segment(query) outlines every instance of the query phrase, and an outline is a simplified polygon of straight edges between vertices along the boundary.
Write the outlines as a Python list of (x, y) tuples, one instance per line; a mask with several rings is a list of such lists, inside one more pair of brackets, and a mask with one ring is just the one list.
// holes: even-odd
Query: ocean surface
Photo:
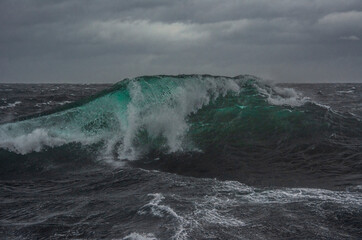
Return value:
[(124, 80), (114, 85), (34, 84), (0, 84), (0, 239), (232, 239), (362, 239), (362, 84), (274, 84), (253, 76), (243, 75), (231, 78), (205, 75), (182, 75), (178, 76), (150, 76)]

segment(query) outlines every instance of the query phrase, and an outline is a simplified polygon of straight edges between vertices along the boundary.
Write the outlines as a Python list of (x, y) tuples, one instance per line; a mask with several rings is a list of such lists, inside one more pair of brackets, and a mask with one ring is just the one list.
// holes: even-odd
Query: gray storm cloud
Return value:
[(362, 82), (362, 0), (304, 0), (300, 1), (284, 0), (243, 0), (239, 1), (193, 0), (117, 1), (113, 0), (95, 1), (78, 0), (70, 1), (48, 1), (32, 0), (24, 1), (2, 0), (0, 6), (0, 82), (74, 82), (78, 83), (99, 82), (114, 82), (126, 77), (155, 74), (176, 74), (201, 73), (225, 75), (252, 74), (281, 82)]

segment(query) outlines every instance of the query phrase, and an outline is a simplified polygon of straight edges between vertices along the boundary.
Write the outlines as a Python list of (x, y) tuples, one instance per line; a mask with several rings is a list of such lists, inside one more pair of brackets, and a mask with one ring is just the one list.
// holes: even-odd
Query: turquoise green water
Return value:
[(14, 153), (21, 154), (43, 151), (47, 149), (69, 144), (78, 143), (84, 146), (91, 146), (96, 144), (103, 157), (116, 154), (119, 159), (137, 159), (151, 150), (155, 150), (164, 152), (201, 151), (222, 143), (228, 143), (233, 146), (243, 146), (258, 145), (273, 141), (281, 142), (312, 135), (317, 131), (322, 132), (327, 124), (319, 121), (319, 116), (311, 111), (307, 114), (305, 108), (301, 107), (305, 100), (293, 91), (270, 87), (253, 76), (241, 76), (233, 78), (198, 75), (184, 75), (180, 76), (162, 76), (142, 77), (124, 80), (96, 96), (68, 106), (52, 113), (0, 126), (0, 147)]

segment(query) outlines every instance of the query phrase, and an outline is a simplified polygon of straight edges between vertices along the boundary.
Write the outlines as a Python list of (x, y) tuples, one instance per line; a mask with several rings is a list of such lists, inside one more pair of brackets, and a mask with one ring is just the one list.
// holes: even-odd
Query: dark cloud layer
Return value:
[(61, 1), (55, 0), (1, 0), (0, 5), (0, 82), (73, 82), (77, 83), (98, 82), (114, 82), (126, 77), (155, 74), (203, 73), (222, 75), (252, 74), (282, 82), (362, 82), (362, 0), (239, 0), (174, 0), (139, 0), (127, 1), (105, 0), (100, 1), (84, 0)]

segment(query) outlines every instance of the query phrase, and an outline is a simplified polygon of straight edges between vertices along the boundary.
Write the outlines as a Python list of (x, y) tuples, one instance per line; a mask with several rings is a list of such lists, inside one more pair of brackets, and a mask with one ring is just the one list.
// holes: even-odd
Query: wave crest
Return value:
[[(207, 133), (218, 133), (218, 125), (226, 122), (235, 129), (219, 128), (227, 134), (231, 134), (243, 124), (242, 112), (249, 108), (249, 114), (259, 115), (268, 110), (272, 105), (295, 107), (303, 105), (307, 100), (294, 90), (289, 88), (272, 87), (262, 83), (260, 79), (250, 76), (239, 76), (234, 78), (199, 75), (183, 75), (179, 76), (156, 76), (127, 79), (115, 85), (112, 89), (100, 94), (96, 97), (57, 112), (17, 122), (0, 125), (0, 148), (20, 154), (25, 154), (76, 142), (85, 145), (100, 144), (99, 154), (101, 158), (112, 159), (116, 154), (119, 159), (133, 160), (154, 149), (164, 152), (171, 152), (195, 150), (203, 146), (198, 142), (197, 132), (201, 132), (209, 137)], [(277, 108), (278, 114), (286, 109)]]

